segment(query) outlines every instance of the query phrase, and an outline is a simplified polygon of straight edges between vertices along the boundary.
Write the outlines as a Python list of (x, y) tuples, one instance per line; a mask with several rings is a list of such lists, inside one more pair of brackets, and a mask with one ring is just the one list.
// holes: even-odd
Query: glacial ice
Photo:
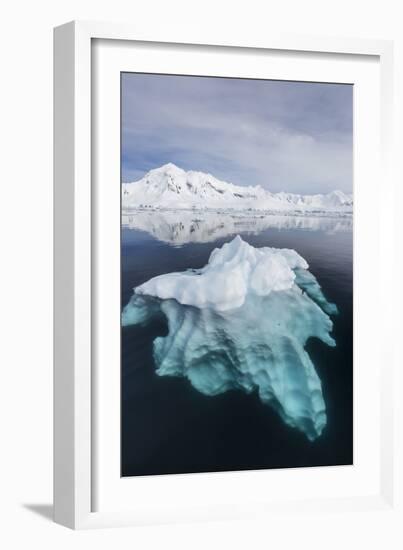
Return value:
[(308, 263), (294, 250), (269, 248), (254, 248), (238, 237), (213, 251), (206, 266), (201, 269), (163, 275), (154, 278), (134, 289), (134, 294), (122, 312), (122, 325), (147, 324), (156, 314), (165, 316), (168, 326), (168, 335), (154, 339), (153, 353), (158, 375), (183, 376), (201, 393), (212, 396), (234, 389), (240, 389), (248, 393), (257, 392), (261, 401), (275, 409), (286, 424), (303, 432), (310, 441), (320, 436), (327, 422), (326, 411), (320, 380), (305, 347), (309, 338), (317, 338), (329, 346), (337, 345), (331, 335), (333, 325), (329, 316), (337, 312), (336, 306), (327, 301), (316, 279), (308, 270)]

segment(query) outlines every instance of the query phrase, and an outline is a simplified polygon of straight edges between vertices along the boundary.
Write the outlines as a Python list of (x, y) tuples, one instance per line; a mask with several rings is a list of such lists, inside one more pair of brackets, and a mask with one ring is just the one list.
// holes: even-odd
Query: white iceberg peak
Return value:
[(294, 250), (285, 249), (263, 248), (257, 249), (247, 243), (238, 235), (230, 242), (213, 250), (206, 266), (199, 270), (192, 270), (179, 273), (169, 273), (155, 277), (135, 289), (135, 293), (139, 295), (146, 295), (165, 300), (173, 299), (182, 304), (201, 308), (208, 307), (221, 311), (233, 309), (242, 306), (248, 293), (252, 293), (259, 296), (265, 296), (273, 292), (287, 290), (293, 286), (295, 278), (294, 268), (308, 269), (308, 263)]

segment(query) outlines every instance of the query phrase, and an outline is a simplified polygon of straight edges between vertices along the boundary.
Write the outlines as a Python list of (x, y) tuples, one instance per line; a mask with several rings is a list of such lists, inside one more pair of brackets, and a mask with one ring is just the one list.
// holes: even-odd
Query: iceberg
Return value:
[(131, 300), (122, 311), (122, 325), (147, 324), (157, 315), (162, 315), (168, 324), (168, 335), (154, 339), (153, 350), (157, 374), (161, 376), (183, 376), (201, 393), (212, 396), (231, 390), (240, 390), (250, 393), (256, 391), (261, 401), (275, 409), (286, 424), (301, 431), (312, 441), (321, 435), (327, 421), (321, 382), (305, 346), (309, 338), (317, 338), (329, 346), (337, 345), (331, 335), (333, 325), (330, 316), (337, 313), (337, 307), (327, 301), (314, 275), (309, 272), (307, 262), (294, 249), (254, 248), (237, 236), (232, 241), (213, 251), (206, 266), (197, 270), (190, 269), (181, 273), (169, 273), (154, 278), (135, 288)]

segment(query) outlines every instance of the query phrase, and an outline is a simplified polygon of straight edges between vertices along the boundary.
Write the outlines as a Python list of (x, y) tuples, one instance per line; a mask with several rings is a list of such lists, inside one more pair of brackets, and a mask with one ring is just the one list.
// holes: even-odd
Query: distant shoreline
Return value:
[(272, 210), (244, 209), (222, 208), (170, 208), (155, 206), (134, 207), (122, 205), (122, 215), (129, 214), (135, 212), (190, 212), (202, 214), (205, 213), (213, 213), (223, 215), (229, 215), (247, 217), (281, 216), (304, 217), (308, 216), (315, 217), (351, 217), (353, 214), (353, 210), (322, 210), (314, 209), (294, 210), (296, 209)]

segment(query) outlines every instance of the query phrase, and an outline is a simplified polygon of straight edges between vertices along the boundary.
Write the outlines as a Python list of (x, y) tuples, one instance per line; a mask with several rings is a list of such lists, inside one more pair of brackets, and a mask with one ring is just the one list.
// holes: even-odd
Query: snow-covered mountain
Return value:
[(314, 211), (336, 211), (351, 212), (353, 207), (353, 197), (340, 191), (334, 191), (328, 194), (302, 195), (282, 192), (278, 193), (272, 193), (259, 186), (239, 186), (220, 180), (209, 174), (193, 171), (185, 171), (171, 163), (158, 168), (151, 170), (141, 179), (135, 182), (122, 184), (122, 206), (127, 209), (138, 208), (183, 209), (221, 209), (279, 211)]

